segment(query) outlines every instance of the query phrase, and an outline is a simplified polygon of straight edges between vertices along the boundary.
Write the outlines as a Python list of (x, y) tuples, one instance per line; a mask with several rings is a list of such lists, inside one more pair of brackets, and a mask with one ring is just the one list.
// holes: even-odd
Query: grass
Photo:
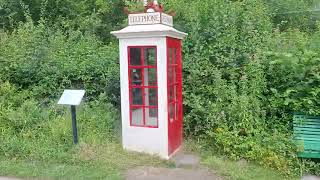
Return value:
[(289, 180), (300, 179), (297, 177), (286, 177), (281, 174), (275, 170), (268, 168), (266, 168), (251, 162), (246, 162), (245, 160), (239, 161), (234, 161), (227, 158), (219, 154), (213, 154), (216, 150), (208, 151), (201, 147), (201, 143), (197, 143), (192, 140), (187, 140), (185, 147), (186, 151), (198, 154), (201, 158), (201, 164), (206, 167), (214, 171), (218, 175), (225, 179), (236, 180), (268, 180), (272, 179), (273, 180), (278, 180), (291, 179)]
[(218, 174), (224, 177), (226, 177), (226, 179), (239, 180), (252, 180), (250, 179), (259, 180), (275, 180), (294, 179), (298, 179), (300, 178), (292, 177), (285, 177), (273, 170), (266, 168), (264, 168), (256, 164), (243, 161), (232, 161), (226, 158), (211, 155), (211, 156), (204, 157), (202, 161), (202, 164), (210, 168), (210, 169), (214, 169)]
[(0, 166), (1, 170), (0, 171), (2, 175), (9, 176), (28, 178), (36, 177), (39, 178), (44, 179), (48, 178), (53, 179), (116, 179), (121, 179), (121, 173), (115, 169), (108, 167), (102, 167), (91, 164), (85, 163), (87, 164), (53, 164), (42, 162), (34, 162), (12, 161), (2, 161)]
[[(161, 160), (157, 157), (138, 153), (124, 151), (118, 143), (108, 143), (101, 146), (92, 146), (85, 144), (81, 144), (70, 151), (70, 159), (61, 160), (41, 161), (15, 160), (2, 159), (0, 165), (0, 174), (3, 176), (29, 178), (35, 177), (43, 179), (75, 179), (79, 180), (84, 179), (104, 179), (119, 180), (125, 178), (125, 170), (139, 166), (170, 167), (174, 167), (173, 163)], [(224, 157), (201, 152), (195, 143), (187, 142), (188, 146), (185, 149), (190, 152), (201, 155), (202, 165), (207, 167), (225, 179), (238, 180), (249, 180), (253, 179), (258, 180), (278, 180), (289, 179), (281, 175), (273, 170), (264, 168), (260, 166), (249, 162), (241, 161), (232, 161)], [(195, 148), (189, 148), (191, 143), (194, 147)], [(292, 179), (299, 179), (297, 178), (289, 178)]]
[(102, 146), (96, 146), (94, 147), (84, 144), (75, 147), (71, 155), (71, 159), (67, 159), (62, 161), (57, 160), (45, 161), (47, 162), (39, 161), (17, 160), (10, 160), (2, 158), (0, 162), (0, 175), (12, 177), (31, 178), (35, 177), (43, 179), (75, 179), (79, 180), (84, 179), (110, 179), (114, 180), (123, 179), (125, 170), (139, 166), (145, 166), (166, 167), (170, 166), (170, 163), (160, 160), (158, 157), (145, 155), (140, 153), (127, 152), (122, 149), (120, 145), (116, 143), (109, 143)]
[[(10, 160), (2, 158), (0, 162), (0, 175), (12, 177), (31, 178), (36, 177), (42, 179), (74, 179), (78, 180), (91, 179), (104, 179), (119, 180), (125, 178), (125, 170), (139, 166), (170, 167), (174, 167), (173, 163), (161, 160), (157, 157), (138, 153), (124, 151), (118, 143), (108, 143), (100, 146), (92, 146), (85, 144), (81, 144), (73, 148), (70, 152), (70, 159), (59, 160), (41, 161), (20, 160), (12, 159)], [(282, 176), (275, 171), (271, 170), (249, 162), (233, 161), (223, 157), (201, 152), (198, 147), (192, 149), (189, 145), (185, 148), (185, 150), (200, 155), (202, 159), (202, 165), (207, 167), (225, 179), (238, 180), (249, 180), (253, 179), (258, 180), (278, 180), (289, 179)], [(186, 144), (192, 144), (188, 140)], [(196, 144), (191, 145), (196, 147)]]

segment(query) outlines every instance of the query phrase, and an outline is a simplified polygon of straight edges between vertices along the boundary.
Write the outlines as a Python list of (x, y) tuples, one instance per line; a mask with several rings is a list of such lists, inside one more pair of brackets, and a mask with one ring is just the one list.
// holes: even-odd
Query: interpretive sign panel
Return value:
[(58, 104), (67, 105), (74, 105), (76, 106), (80, 104), (83, 97), (85, 93), (85, 90), (64, 90), (64, 91), (58, 102)]

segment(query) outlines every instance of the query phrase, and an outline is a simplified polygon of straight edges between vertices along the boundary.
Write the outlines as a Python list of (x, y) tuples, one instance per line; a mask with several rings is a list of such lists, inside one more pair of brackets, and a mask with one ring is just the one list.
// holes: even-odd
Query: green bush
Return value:
[[(45, 106), (41, 105), (31, 98), (26, 99), (25, 92), (20, 92), (13, 86), (8, 83), (2, 83), (0, 86), (0, 92), (7, 92), (0, 95), (0, 105), (1, 109), (0, 116), (0, 141), (1, 139), (0, 155), (9, 158), (23, 158), (37, 160), (42, 160), (52, 158), (60, 160), (66, 158), (73, 158), (70, 154), (72, 150), (72, 142), (71, 119), (68, 107), (62, 107), (54, 104), (50, 104)], [(91, 145), (100, 144), (115, 140), (115, 127), (119, 119), (119, 112), (112, 105), (107, 103), (105, 95), (101, 95), (97, 100), (86, 103), (80, 107), (77, 115), (80, 143), (93, 144)], [(15, 100), (16, 104), (13, 103), (8, 105), (9, 100)]]
[(47, 27), (42, 23), (36, 26), (30, 22), (22, 25), (12, 33), (0, 33), (1, 40), (0, 49), (0, 76), (2, 80), (8, 81), (22, 88), (31, 90), (34, 95), (39, 98), (55, 98), (66, 88), (80, 88), (85, 89), (89, 98), (94, 97), (102, 93), (107, 94), (110, 100), (116, 103), (119, 99), (119, 77), (118, 54), (118, 49), (115, 44), (103, 45), (95, 36), (87, 34), (83, 35), (80, 31), (71, 31), (64, 33), (60, 30)]
[[(203, 1), (188, 1), (188, 6), (181, 6), (182, 2), (165, 1), (177, 11), (177, 27), (189, 33), (184, 43), (184, 79), (185, 131), (186, 135), (198, 138), (205, 141), (208, 149), (214, 146), (223, 153), (234, 159), (243, 158), (257, 162), (265, 166), (272, 167), (287, 175), (295, 175), (299, 173), (302, 166), (296, 155), (297, 149), (292, 139), (292, 112), (297, 111), (312, 114), (319, 114), (320, 104), (315, 100), (319, 98), (319, 64), (318, 47), (319, 37), (316, 32), (312, 37), (307, 33), (303, 33), (298, 30), (288, 30), (284, 32), (277, 29), (273, 29), (272, 20), (275, 24), (278, 18), (270, 15), (273, 6), (268, 7), (263, 1), (256, 0), (244, 1)], [(282, 31), (298, 23), (290, 20), (290, 25), (281, 27)], [(319, 173), (310, 164), (306, 166), (306, 171), (313, 169), (313, 173)]]
[(320, 66), (320, 56), (319, 52), (320, 48), (318, 44), (319, 40), (319, 32), (312, 36), (295, 30), (291, 30), (286, 32), (278, 32), (274, 33), (274, 39), (270, 45), (270, 49), (273, 49), (267, 53), (268, 57), (268, 61), (266, 65), (267, 69), (266, 72), (268, 80), (268, 98), (270, 105), (269, 110), (271, 117), (284, 113), (300, 112), (312, 115), (320, 115), (320, 105), (319, 101), (320, 95), (320, 78), (319, 74)]
[(120, 28), (126, 15), (122, 11), (125, 4), (123, 0), (80, 0), (76, 1), (70, 0), (66, 0), (62, 1), (58, 0), (26, 0), (22, 1), (0, 0), (0, 29), (3, 29), (11, 31), (15, 30), (22, 21), (24, 23), (31, 19), (36, 24), (40, 23), (44, 18), (50, 26), (58, 26), (67, 31), (72, 29), (76, 29), (82, 32), (88, 32), (97, 36), (100, 40), (109, 41), (113, 38), (109, 31)]
[(196, 135), (201, 135), (208, 137), (214, 128), (220, 124), (224, 124), (233, 129), (241, 129), (247, 133), (264, 124), (265, 113), (261, 107), (263, 90), (266, 85), (263, 69), (261, 63), (264, 59), (261, 53), (268, 39), (271, 28), (271, 24), (263, 4), (258, 1), (235, 2), (217, 1), (213, 3), (209, 3), (209, 1), (195, 1), (190, 4), (185, 11), (178, 11), (178, 15), (182, 20), (179, 24), (185, 23), (186, 31), (190, 34), (184, 44), (184, 78), (186, 122), (186, 133)]

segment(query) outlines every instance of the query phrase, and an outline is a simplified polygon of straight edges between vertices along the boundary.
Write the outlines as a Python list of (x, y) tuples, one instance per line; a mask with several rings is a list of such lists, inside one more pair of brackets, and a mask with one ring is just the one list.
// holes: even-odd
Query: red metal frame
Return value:
[[(183, 129), (183, 108), (182, 101), (183, 103), (182, 92), (182, 63), (181, 44), (181, 40), (167, 37), (167, 76), (168, 110), (168, 149), (169, 155), (173, 153), (181, 146), (182, 142), (183, 134), (182, 135)], [(174, 120), (170, 122), (170, 105), (174, 104)], [(175, 77), (175, 82), (170, 82), (170, 67), (174, 67), (175, 69), (174, 73), (171, 75)], [(170, 99), (170, 90), (172, 87), (176, 87), (175, 97), (172, 99)], [(172, 62), (174, 59), (174, 55), (176, 55), (176, 61), (174, 64), (170, 64), (170, 49), (172, 49)], [(176, 49), (176, 53), (174, 53), (174, 49)]]
[[(130, 126), (136, 127), (157, 128), (158, 128), (158, 113), (157, 115), (157, 120), (156, 118), (157, 125), (156, 126), (152, 126), (146, 125), (146, 120), (145, 113), (146, 108), (153, 109), (157, 109), (157, 113), (158, 111), (158, 86), (157, 65), (157, 47), (155, 46), (128, 46), (127, 50), (128, 54), (128, 79), (129, 81), (128, 85), (129, 91), (130, 121)], [(156, 94), (157, 105), (155, 106), (145, 105), (145, 89), (156, 89), (157, 93)], [(132, 48), (136, 48), (141, 50), (141, 55), (140, 60), (141, 62), (141, 66), (138, 66), (130, 65), (130, 49)], [(153, 82), (157, 85), (153, 86), (145, 85), (144, 78), (144, 73), (145, 69), (151, 69), (151, 68), (156, 70), (155, 74), (156, 80), (156, 82)], [(143, 125), (134, 125), (132, 122), (132, 112), (133, 108), (142, 108), (143, 110)], [(145, 65), (145, 61), (144, 56), (145, 56), (145, 52), (143, 51), (148, 48), (154, 48), (155, 50), (155, 65)], [(142, 79), (141, 77), (142, 82), (140, 86), (138, 85), (133, 85), (131, 81), (131, 69), (141, 69)], [(135, 105), (133, 104), (132, 93), (132, 89), (134, 88), (141, 89), (142, 93), (142, 105)]]

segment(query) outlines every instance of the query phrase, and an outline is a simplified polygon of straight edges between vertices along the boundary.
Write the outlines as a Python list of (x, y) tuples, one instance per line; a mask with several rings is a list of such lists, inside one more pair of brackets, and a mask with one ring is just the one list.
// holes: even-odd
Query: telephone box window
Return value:
[(131, 85), (133, 85), (140, 86), (142, 82), (142, 69), (136, 69), (132, 68), (131, 70), (130, 68), (130, 79)]
[(155, 68), (148, 68), (147, 67), (146, 72), (148, 75), (148, 81), (146, 82), (146, 86), (157, 86), (157, 69)]
[(139, 107), (132, 107), (132, 119), (131, 124), (134, 126), (143, 126), (143, 108)]
[(154, 48), (146, 48), (145, 53), (145, 65), (148, 66), (156, 66), (156, 49)]
[(142, 65), (141, 58), (141, 49), (139, 48), (131, 48), (130, 51), (130, 65), (136, 66), (140, 66)]
[(177, 62), (177, 49), (175, 48), (168, 48), (169, 55), (168, 56), (168, 96), (169, 122), (173, 122), (177, 120), (178, 116), (178, 102), (177, 87), (178, 89), (177, 70), (178, 67)]
[(157, 104), (157, 96), (158, 98), (157, 93), (157, 89), (155, 88), (151, 88), (147, 90), (149, 91), (148, 94), (149, 94), (148, 103), (149, 106), (157, 106), (158, 102)]
[(132, 99), (132, 105), (143, 105), (143, 95), (142, 88), (133, 88), (131, 89)]
[(130, 104), (130, 122), (131, 126), (158, 128), (158, 101), (157, 72), (157, 68), (156, 47), (149, 46), (151, 47), (128, 47), (129, 67), (129, 82)]

